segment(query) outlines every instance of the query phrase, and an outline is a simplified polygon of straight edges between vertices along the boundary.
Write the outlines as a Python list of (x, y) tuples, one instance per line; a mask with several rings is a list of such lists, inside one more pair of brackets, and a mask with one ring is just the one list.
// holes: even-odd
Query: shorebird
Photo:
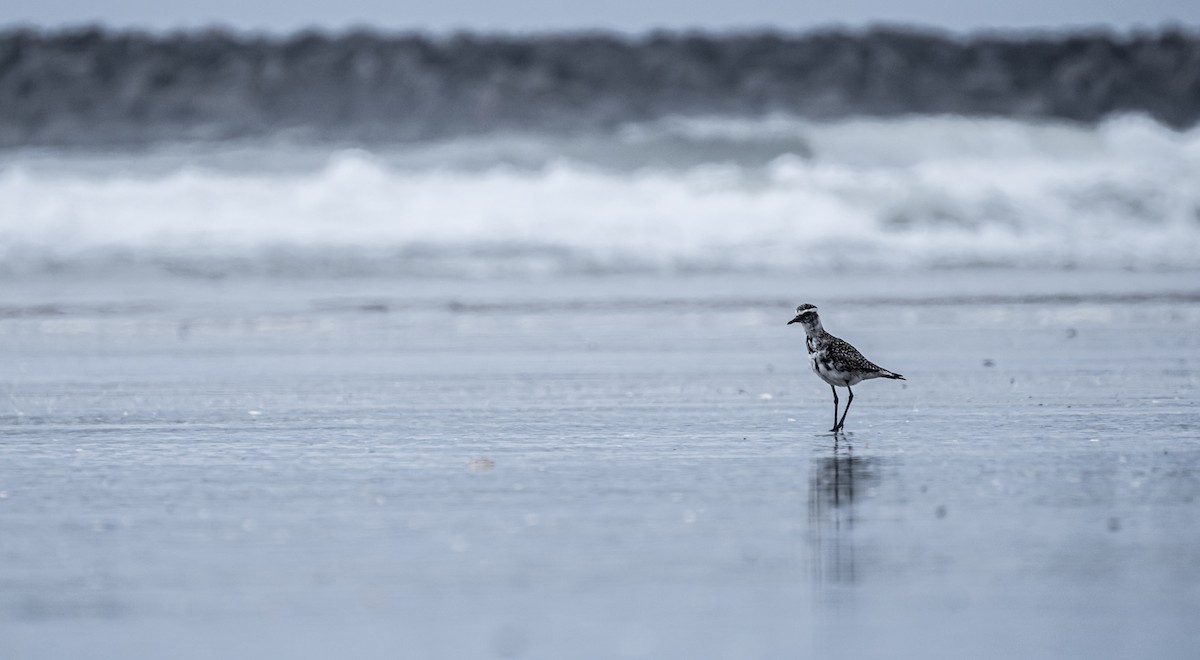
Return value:
[[(822, 325), (815, 305), (803, 304), (797, 307), (796, 316), (787, 324), (800, 323), (806, 332), (806, 345), (811, 367), (816, 375), (832, 387), (834, 403), (834, 426), (829, 431), (836, 433), (842, 429), (853, 397), (851, 386), (868, 379), (883, 378), (906, 380), (904, 376), (882, 368), (866, 359), (859, 351), (847, 342), (826, 332)], [(839, 422), (838, 413), (839, 402), (836, 387), (845, 387), (849, 392), (849, 399)]]

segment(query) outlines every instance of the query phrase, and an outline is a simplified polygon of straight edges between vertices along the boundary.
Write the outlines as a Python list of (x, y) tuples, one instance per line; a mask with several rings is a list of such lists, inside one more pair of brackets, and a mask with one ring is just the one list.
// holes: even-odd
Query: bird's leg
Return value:
[(830, 385), (833, 394), (834, 408), (834, 426), (829, 430), (832, 432), (836, 432), (838, 429), (838, 410), (839, 402), (837, 393), (836, 388), (832, 385)]
[(847, 387), (849, 394), (847, 405), (843, 411), (841, 421), (836, 424), (836, 430), (840, 430), (844, 426), (844, 422), (850, 406), (852, 402), (853, 398), (853, 393), (851, 388), (848, 385)]

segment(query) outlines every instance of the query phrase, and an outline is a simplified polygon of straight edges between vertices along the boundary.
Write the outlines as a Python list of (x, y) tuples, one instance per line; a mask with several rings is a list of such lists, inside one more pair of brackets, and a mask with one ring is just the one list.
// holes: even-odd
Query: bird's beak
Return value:
[(797, 316), (787, 323), (787, 325), (788, 325), (799, 322), (800, 318), (798, 314)]

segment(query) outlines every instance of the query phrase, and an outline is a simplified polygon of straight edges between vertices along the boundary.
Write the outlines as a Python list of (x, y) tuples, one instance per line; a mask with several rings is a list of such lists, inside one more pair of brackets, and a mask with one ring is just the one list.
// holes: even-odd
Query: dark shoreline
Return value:
[(278, 36), (216, 30), (156, 34), (86, 29), (52, 32), (18, 29), (0, 32), (0, 147), (143, 144), (166, 140), (218, 140), (266, 136), (282, 131), (310, 139), (399, 142), (502, 130), (564, 132), (603, 131), (622, 124), (680, 115), (751, 117), (777, 113), (817, 119), (920, 114), (952, 114), (1095, 122), (1116, 114), (1143, 113), (1177, 129), (1200, 121), (1200, 34), (1183, 28), (1116, 34), (1099, 31), (960, 35), (912, 28), (711, 34), (660, 32), (637, 36), (602, 33), (535, 34), (526, 36), (389, 34), (359, 31), (336, 34), (309, 32)]

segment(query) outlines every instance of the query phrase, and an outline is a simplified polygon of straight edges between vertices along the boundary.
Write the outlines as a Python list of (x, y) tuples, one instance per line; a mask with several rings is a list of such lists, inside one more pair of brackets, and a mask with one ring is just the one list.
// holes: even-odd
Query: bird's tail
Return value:
[(882, 377), (891, 379), (906, 380), (906, 379), (903, 375), (884, 369), (880, 369), (879, 375)]

